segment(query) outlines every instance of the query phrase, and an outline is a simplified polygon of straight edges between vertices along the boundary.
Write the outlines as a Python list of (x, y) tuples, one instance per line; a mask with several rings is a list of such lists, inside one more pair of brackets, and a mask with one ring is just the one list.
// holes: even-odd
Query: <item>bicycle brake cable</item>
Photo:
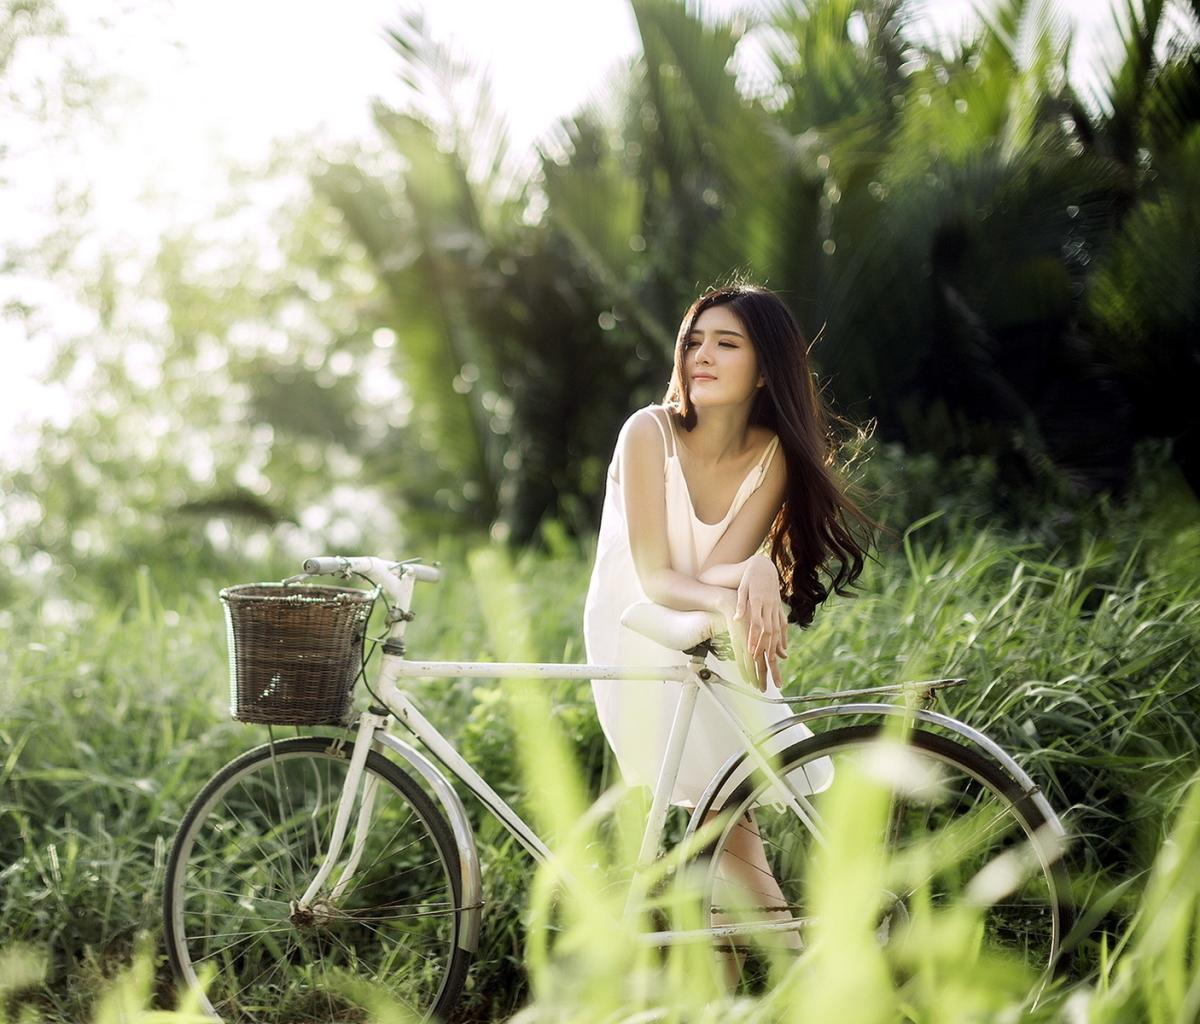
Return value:
[[(366, 670), (377, 649), (385, 642), (386, 638), (373, 638), (364, 634), (364, 642), (369, 641), (370, 646), (361, 661), (358, 675), (366, 690), (376, 703), (383, 703), (374, 689)], [(375, 588), (375, 599), (382, 599), (386, 610), (386, 618), (390, 619), (391, 605), (386, 595), (377, 584)]]

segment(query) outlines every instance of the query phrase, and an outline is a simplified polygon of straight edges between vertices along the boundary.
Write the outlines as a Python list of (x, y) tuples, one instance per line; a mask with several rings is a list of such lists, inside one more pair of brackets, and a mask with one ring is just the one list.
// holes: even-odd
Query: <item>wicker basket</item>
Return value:
[(373, 593), (356, 589), (319, 585), (247, 584), (221, 590), (228, 631), (232, 717), (241, 722), (287, 725), (335, 724), (344, 722), (351, 710), (353, 689), (361, 666), (362, 644), (374, 597)]

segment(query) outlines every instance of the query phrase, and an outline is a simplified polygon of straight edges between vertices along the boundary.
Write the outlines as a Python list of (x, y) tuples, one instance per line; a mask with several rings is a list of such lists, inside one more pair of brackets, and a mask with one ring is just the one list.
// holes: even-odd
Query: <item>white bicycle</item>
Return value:
[[(436, 566), (368, 557), (323, 557), (304, 562), (305, 574), (283, 583), (234, 587), (223, 592), (230, 625), (234, 717), (276, 725), (337, 725), (332, 734), (273, 739), (229, 762), (205, 784), (184, 816), (170, 850), (164, 897), (165, 944), (176, 978), (200, 993), (205, 1011), (221, 1021), (355, 1020), (352, 978), (378, 986), (421, 1016), (449, 1019), (477, 948), (485, 899), (474, 835), (454, 778), (540, 863), (554, 860), (551, 850), (414, 705), (401, 683), (414, 678), (670, 679), (684, 685), (641, 845), (642, 866), (660, 857), (669, 803), (696, 700), (713, 701), (743, 738), (743, 749), (713, 778), (689, 822), (686, 843), (704, 829), (693, 856), (703, 879), (705, 928), (646, 928), (646, 942), (704, 941), (737, 954), (742, 986), (761, 986), (771, 972), (763, 965), (783, 949), (798, 950), (812, 921), (807, 873), (814, 847), (823, 842), (823, 810), (860, 768), (887, 787), (890, 803), (884, 840), (899, 857), (938, 836), (952, 839), (954, 856), (932, 860), (926, 875), (878, 895), (881, 942), (902, 933), (910, 895), (947, 905), (964, 901), (984, 908), (984, 943), (1052, 973), (1059, 966), (1074, 913), (1062, 859), (1066, 832), (1040, 789), (1010, 755), (984, 734), (930, 707), (938, 691), (963, 680), (938, 680), (783, 701), (814, 704), (761, 736), (750, 736), (728, 706), (729, 683), (705, 660), (714, 649), (706, 617), (671, 612), (641, 627), (691, 656), (684, 666), (617, 667), (577, 664), (409, 661), (404, 640), (416, 582), (440, 579)], [(771, 900), (720, 868), (737, 829), (748, 821), (758, 829), (777, 888)], [(370, 708), (357, 712), (352, 700), (370, 605), (381, 594), (387, 601), (386, 633)], [(836, 718), (853, 720), (777, 750), (771, 740), (797, 721), (812, 725)], [(375, 586), (373, 591), (301, 583), (319, 574), (358, 575)], [(646, 914), (633, 900), (626, 913)]]

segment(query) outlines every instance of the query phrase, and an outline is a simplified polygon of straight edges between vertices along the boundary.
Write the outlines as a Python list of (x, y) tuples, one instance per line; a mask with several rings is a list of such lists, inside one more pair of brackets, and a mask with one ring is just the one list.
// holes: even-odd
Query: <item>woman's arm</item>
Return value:
[(786, 462), (781, 458), (775, 458), (762, 483), (749, 498), (714, 548), (698, 576), (702, 583), (736, 589), (737, 599), (730, 625), (731, 636), (746, 648), (747, 659), (754, 665), (754, 673), (748, 675), (763, 689), (767, 676), (780, 685), (778, 660), (787, 655), (787, 621), (780, 596), (780, 578), (774, 562), (761, 551), (762, 544), (783, 502), (786, 480)]
[(618, 441), (619, 461), (625, 504), (625, 515), (633, 562), (642, 588), (648, 598), (655, 603), (681, 610), (704, 610), (732, 616), (736, 609), (736, 587), (706, 583), (671, 568), (666, 518), (665, 465), (666, 455), (662, 433), (654, 412), (645, 410), (632, 416)]
[(756, 554), (781, 504), (784, 491), (785, 471), (782, 458), (773, 460), (768, 475), (730, 524), (697, 578), (671, 568), (666, 524), (665, 451), (661, 427), (650, 418), (657, 414), (647, 410), (632, 417), (618, 442), (631, 554), (643, 590), (650, 601), (681, 610), (703, 610), (721, 614), (728, 623), (743, 674), (763, 690), (769, 677), (779, 684), (778, 658), (786, 655), (786, 620), (780, 608), (778, 575), (771, 560)]

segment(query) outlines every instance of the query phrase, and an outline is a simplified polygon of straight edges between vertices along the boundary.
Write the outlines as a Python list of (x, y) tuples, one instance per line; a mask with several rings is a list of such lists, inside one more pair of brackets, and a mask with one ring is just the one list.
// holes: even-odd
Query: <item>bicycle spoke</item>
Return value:
[[(383, 985), (389, 994), (423, 1016), (448, 1008), (461, 986), (468, 956), (455, 942), (464, 909), (458, 895), (457, 852), (448, 827), (419, 788), (387, 760), (372, 754), (368, 768), (378, 780), (372, 817), (353, 876), (340, 883), (336, 864), (327, 887), (304, 907), (299, 902), (325, 857), (348, 762), (331, 753), (323, 740), (282, 741), (234, 763), (201, 794), (181, 829), (169, 866), (167, 923), (168, 949), (175, 967), (190, 985), (209, 964), (217, 969), (208, 997), (212, 1010), (224, 1020), (239, 1022), (293, 1015), (298, 1019), (353, 1018), (345, 980), (355, 978)], [(344, 861), (354, 844), (354, 823), (341, 853)]]
[[(768, 784), (746, 789), (723, 808), (727, 825), (710, 851), (709, 914), (713, 925), (732, 924), (744, 984), (752, 990), (772, 983), (773, 974), (792, 957), (776, 937), (779, 927), (800, 937), (818, 921), (812, 915), (809, 902), (817, 884), (811, 873), (819, 855), (822, 808), (836, 804), (841, 788), (856, 777), (874, 778), (891, 795), (878, 842), (886, 853), (886, 881), (878, 896), (878, 940), (889, 945), (906, 933), (913, 899), (923, 907), (973, 906), (983, 917), (982, 943), (988, 955), (1017, 958), (1038, 967), (1057, 966), (1057, 952), (1072, 915), (1057, 838), (1039, 830), (1044, 820), (1012, 781), (974, 752), (942, 737), (917, 732), (905, 745), (879, 741), (880, 729), (864, 726), (831, 731), (805, 741), (783, 754), (783, 775), (819, 761), (833, 764), (832, 782), (824, 791), (804, 797), (805, 821), (784, 806), (773, 804)], [(739, 853), (746, 840), (737, 833), (751, 820), (762, 841), (756, 860)]]

